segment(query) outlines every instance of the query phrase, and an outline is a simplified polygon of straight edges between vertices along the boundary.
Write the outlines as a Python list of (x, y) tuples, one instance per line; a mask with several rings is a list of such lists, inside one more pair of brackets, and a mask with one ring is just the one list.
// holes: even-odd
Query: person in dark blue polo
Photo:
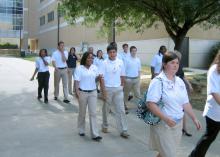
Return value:
[(70, 50), (68, 54), (67, 64), (68, 68), (68, 86), (69, 94), (72, 95), (73, 93), (73, 89), (74, 89), (72, 84), (72, 80), (76, 66), (76, 63), (78, 59), (77, 55), (75, 54), (76, 50), (75, 47), (71, 47), (73, 48), (70, 48)]

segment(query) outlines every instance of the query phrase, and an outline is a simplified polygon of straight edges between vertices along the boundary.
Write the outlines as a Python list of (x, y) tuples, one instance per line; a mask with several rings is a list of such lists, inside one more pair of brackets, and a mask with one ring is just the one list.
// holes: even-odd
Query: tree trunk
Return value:
[(181, 35), (183, 36), (177, 36), (175, 40), (174, 38), (174, 42), (175, 46), (174, 45), (174, 50), (180, 51), (181, 49), (181, 48), (185, 35)]

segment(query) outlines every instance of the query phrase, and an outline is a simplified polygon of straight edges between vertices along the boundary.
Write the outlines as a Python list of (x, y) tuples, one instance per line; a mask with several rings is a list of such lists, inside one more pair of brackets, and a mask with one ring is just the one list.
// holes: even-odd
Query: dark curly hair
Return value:
[(92, 54), (88, 52), (85, 52), (82, 57), (81, 62), (80, 60), (80, 65), (84, 65), (85, 66), (86, 65), (86, 61), (90, 54), (91, 56)]
[(42, 57), (42, 53), (41, 55), (42, 51), (45, 51), (46, 56), (48, 56), (47, 49), (40, 49), (39, 53), (39, 57)]

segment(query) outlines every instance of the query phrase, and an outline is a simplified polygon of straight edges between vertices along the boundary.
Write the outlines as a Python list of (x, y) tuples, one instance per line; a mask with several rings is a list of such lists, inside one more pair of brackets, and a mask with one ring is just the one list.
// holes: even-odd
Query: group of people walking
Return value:
[[(40, 50), (39, 57), (36, 61), (36, 68), (31, 80), (37, 75), (39, 85), (38, 90), (38, 99), (42, 98), (41, 92), (44, 88), (44, 102), (48, 103), (49, 76), (50, 77), (48, 66), (51, 59), (54, 70), (54, 99), (58, 101), (59, 91), (59, 83), (62, 78), (64, 98), (63, 103), (70, 103), (68, 95), (75, 93), (79, 103), (78, 126), (78, 130), (79, 136), (85, 136), (85, 121), (87, 106), (88, 106), (91, 136), (94, 141), (98, 141), (102, 140), (98, 129), (96, 115), (97, 97), (97, 93), (102, 94), (103, 101), (102, 112), (102, 133), (109, 133), (108, 116), (111, 110), (114, 114), (119, 135), (123, 138), (129, 138), (128, 127), (126, 117), (126, 113), (128, 113), (128, 101), (133, 94), (136, 98), (141, 98), (140, 89), (140, 82), (141, 62), (137, 55), (137, 49), (134, 45), (129, 48), (128, 44), (123, 44), (123, 52), (117, 53), (117, 45), (114, 41), (107, 46), (107, 57), (104, 57), (102, 50), (98, 50), (96, 56), (93, 52), (92, 46), (83, 55), (81, 59), (75, 55), (75, 48), (71, 48), (68, 54), (64, 49), (64, 42), (58, 42), (58, 49), (52, 55), (52, 60), (47, 54), (47, 49)], [(161, 123), (150, 127), (150, 147), (154, 150), (158, 151), (158, 157), (176, 157), (177, 148), (180, 142), (182, 133), (190, 136), (183, 124), (185, 113), (189, 115), (197, 129), (201, 129), (201, 125), (194, 114), (189, 100), (188, 95), (192, 88), (189, 82), (184, 76), (181, 63), (181, 55), (177, 52), (167, 52), (166, 46), (161, 46), (158, 53), (154, 57), (151, 64), (152, 78), (149, 86), (146, 100), (146, 104), (150, 111), (161, 119)], [(208, 95), (204, 114), (207, 123), (206, 132), (198, 143), (196, 147), (191, 153), (190, 157), (204, 157), (209, 146), (216, 137), (220, 128), (220, 94), (220, 64), (220, 53), (210, 69), (208, 73), (207, 95)], [(158, 108), (157, 103), (161, 98), (165, 105), (162, 109)], [(80, 64), (78, 67), (75, 61), (80, 60)], [(74, 77), (74, 87), (72, 83), (72, 77)]]
[(37, 58), (35, 63), (36, 67), (33, 75), (30, 80), (34, 80), (35, 75), (37, 74), (38, 84), (39, 84), (38, 89), (38, 97), (36, 98), (41, 99), (42, 97), (42, 90), (44, 90), (44, 102), (48, 104), (48, 99), (49, 79), (50, 75), (49, 70), (49, 65), (52, 61), (52, 65), (54, 68), (54, 100), (58, 100), (59, 92), (59, 88), (60, 80), (62, 80), (64, 98), (63, 102), (65, 103), (69, 103), (68, 94), (72, 95), (73, 94), (73, 90), (72, 79), (76, 66), (77, 60), (80, 58), (76, 55), (75, 51), (76, 51), (74, 47), (71, 48), (69, 52), (67, 52), (64, 48), (64, 41), (63, 43), (62, 41), (58, 43), (57, 51), (53, 52), (52, 57), (48, 56), (47, 50), (45, 49), (41, 49), (39, 53), (39, 57)]

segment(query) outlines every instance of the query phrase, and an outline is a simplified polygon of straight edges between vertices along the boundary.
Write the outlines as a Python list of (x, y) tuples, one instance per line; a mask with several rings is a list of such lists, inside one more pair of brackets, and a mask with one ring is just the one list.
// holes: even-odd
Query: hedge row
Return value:
[(15, 44), (5, 43), (4, 44), (0, 44), (0, 49), (18, 49), (18, 45)]

